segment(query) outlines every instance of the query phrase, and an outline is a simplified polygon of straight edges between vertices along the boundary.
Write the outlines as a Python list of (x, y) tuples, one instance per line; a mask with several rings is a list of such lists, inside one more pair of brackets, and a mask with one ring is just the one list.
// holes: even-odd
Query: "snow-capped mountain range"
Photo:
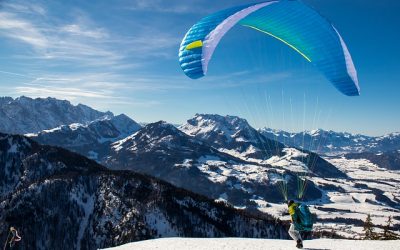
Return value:
[[(6, 233), (11, 225), (17, 228), (23, 238), (17, 245), (18, 249), (95, 249), (115, 246), (134, 241), (166, 237), (245, 237), (288, 238), (285, 226), (267, 216), (261, 217), (237, 210), (222, 203), (217, 203), (204, 197), (173, 186), (157, 179), (132, 172), (122, 171), (112, 171), (82, 156), (57, 147), (39, 145), (31, 139), (17, 135), (0, 134), (0, 209), (0, 230)], [(2, 234), (1, 239), (5, 243), (7, 234)]]
[[(32, 138), (42, 143), (60, 146), (93, 158), (92, 155), (101, 156), (96, 158), (99, 162), (112, 169), (125, 169), (143, 173), (165, 180), (173, 184), (216, 199), (223, 198), (237, 206), (253, 203), (249, 201), (255, 197), (262, 200), (267, 198), (271, 201), (278, 202), (284, 199), (276, 183), (284, 177), (294, 187), (298, 174), (309, 175), (313, 174), (328, 177), (347, 177), (332, 165), (310, 152), (302, 152), (293, 148), (287, 148), (283, 145), (265, 138), (247, 123), (244, 119), (233, 118), (243, 126), (229, 123), (216, 124), (220, 121), (225, 121), (224, 117), (214, 115), (214, 130), (237, 131), (237, 133), (226, 134), (226, 140), (220, 139), (221, 143), (219, 146), (216, 139), (212, 144), (193, 135), (187, 134), (170, 124), (163, 122), (151, 123), (129, 136), (110, 145), (86, 139), (84, 146), (92, 151), (84, 150), (60, 138), (59, 129), (45, 131)], [(322, 193), (311, 184), (307, 190), (307, 198), (314, 199), (322, 197)], [(293, 197), (297, 191), (293, 188), (288, 188), (288, 194)], [(84, 139), (87, 130), (79, 131), (79, 138)], [(199, 115), (192, 119), (201, 120), (204, 116)], [(76, 135), (69, 135), (64, 138), (76, 137)], [(284, 166), (277, 170), (275, 166)], [(72, 130), (64, 130), (70, 134)], [(93, 151), (100, 148), (102, 151)]]
[(322, 129), (315, 130), (296, 133), (292, 133), (280, 130), (265, 128), (263, 128), (258, 130), (265, 136), (270, 139), (279, 141), (281, 143), (295, 147), (302, 148), (321, 154), (332, 155), (337, 155), (349, 153), (354, 153), (369, 152), (378, 153), (397, 150), (400, 149), (400, 134), (398, 132), (376, 137), (357, 134), (322, 130)]
[(69, 101), (62, 100), (58, 100), (54, 98), (39, 98), (33, 99), (24, 96), (14, 99), (10, 97), (0, 97), (0, 132), (14, 134), (36, 133), (46, 129), (54, 128), (63, 125), (68, 125), (74, 123), (80, 123), (84, 124), (100, 118), (107, 115), (112, 116), (112, 112), (100, 112), (85, 105), (80, 104), (76, 106), (72, 105)]
[[(113, 169), (127, 169), (148, 174), (167, 181), (173, 184), (216, 199), (224, 199), (237, 206), (243, 206), (254, 203), (253, 199), (276, 201), (282, 201), (283, 197), (277, 188), (276, 182), (284, 176), (291, 182), (295, 182), (296, 174), (305, 172), (307, 161), (312, 162), (306, 153), (302, 160), (301, 152), (294, 149), (282, 148), (280, 155), (276, 155), (274, 160), (271, 164), (248, 161), (235, 156), (238, 154), (229, 154), (224, 150), (219, 150), (206, 142), (184, 133), (172, 125), (162, 122), (158, 122), (146, 126), (128, 138), (114, 143), (110, 152), (110, 156), (103, 164)], [(330, 176), (345, 177), (345, 175), (339, 171), (335, 167), (324, 161), (325, 167), (313, 168), (313, 174)], [(308, 198), (319, 198), (323, 194), (311, 184), (307, 192)], [(273, 165), (281, 162), (292, 162), (294, 166), (287, 166), (278, 170)], [(290, 188), (289, 195), (295, 196), (295, 190)], [(323, 161), (320, 157), (314, 161)]]
[[(282, 188), (287, 188), (288, 198), (296, 197), (299, 191), (298, 186), (299, 178), (307, 178), (307, 185), (305, 197), (313, 205), (312, 209), (319, 217), (317, 228), (324, 229), (332, 227), (342, 230), (342, 236), (353, 237), (361, 232), (362, 222), (368, 213), (373, 213), (375, 222), (383, 224), (385, 219), (390, 215), (394, 216), (397, 227), (399, 227), (399, 210), (400, 194), (397, 188), (400, 173), (382, 168), (366, 159), (357, 159), (334, 157), (323, 159), (313, 153), (284, 145), (280, 143), (266, 138), (253, 128), (243, 119), (236, 117), (198, 114), (179, 127), (163, 122), (150, 123), (122, 140), (117, 140), (109, 145), (108, 155), (104, 156), (99, 162), (112, 169), (132, 170), (162, 179), (176, 186), (184, 188), (217, 200), (224, 200), (238, 207), (261, 211), (282, 218), (287, 206), (281, 204), (284, 200)], [(283, 187), (278, 183), (283, 181), (287, 184)]]
[[(398, 170), (399, 146), (388, 159), (386, 152), (363, 154), (351, 154), (342, 146), (334, 153), (330, 152), (322, 158), (315, 153), (302, 149), (307, 147), (292, 145), (285, 140), (278, 141), (278, 131), (274, 131), (274, 138), (265, 134), (267, 130), (260, 131), (253, 128), (244, 119), (233, 116), (198, 114), (179, 127), (163, 122), (150, 123), (142, 127), (126, 116), (115, 116), (111, 115), (80, 124), (70, 124), (55, 128), (48, 128), (44, 131), (28, 135), (42, 144), (49, 144), (66, 148), (93, 159), (111, 169), (118, 170), (128, 170), (156, 177), (175, 185), (209, 197), (213, 199), (227, 201), (235, 206), (264, 212), (281, 219), (286, 209), (283, 194), (287, 190), (288, 198), (294, 198), (301, 188), (305, 189), (305, 197), (318, 217), (317, 230), (340, 229), (343, 236), (354, 237), (361, 232), (362, 222), (369, 213), (373, 215), (373, 222), (382, 225), (389, 215), (393, 216), (396, 228), (400, 231), (400, 193), (399, 184), (400, 174)], [(396, 148), (396, 133), (382, 138), (392, 147)], [(313, 141), (324, 132), (320, 130), (307, 133)], [(370, 142), (366, 136), (358, 136), (359, 143)], [(343, 134), (339, 139), (349, 137), (351, 142), (357, 140), (349, 134)], [(321, 138), (317, 143), (325, 145)], [(123, 126), (117, 120), (124, 120)], [(298, 138), (292, 141), (297, 142)]]

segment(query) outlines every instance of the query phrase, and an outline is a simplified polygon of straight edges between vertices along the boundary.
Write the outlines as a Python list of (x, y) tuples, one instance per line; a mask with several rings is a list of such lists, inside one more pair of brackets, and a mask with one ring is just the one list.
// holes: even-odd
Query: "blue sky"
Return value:
[(394, 0), (377, 1), (365, 0), (303, 0), (315, 8), (335, 25), (346, 42), (357, 68), (361, 89), (361, 97), (347, 97), (338, 92), (322, 75), (295, 52), (275, 39), (242, 27), (236, 27), (223, 38), (210, 64), (208, 76), (199, 80), (188, 79), (179, 68), (177, 53), (181, 39), (192, 25), (207, 14), (229, 7), (250, 2), (245, 0), (214, 1), (204, 0), (157, 0), (39, 1), (0, 0), (0, 94), (8, 96), (53, 97), (70, 100), (74, 104), (83, 103), (98, 109), (127, 114), (137, 121), (149, 122), (164, 120), (173, 123), (182, 123), (197, 113), (212, 113), (238, 115), (246, 119), (255, 127), (266, 126), (288, 130), (298, 130), (320, 128), (374, 135), (379, 135), (400, 130), (400, 83), (400, 51), (399, 47), (400, 1)]

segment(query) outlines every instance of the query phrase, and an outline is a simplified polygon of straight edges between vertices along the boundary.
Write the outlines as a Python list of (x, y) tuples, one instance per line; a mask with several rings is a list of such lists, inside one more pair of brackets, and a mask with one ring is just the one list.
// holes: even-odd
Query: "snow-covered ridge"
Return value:
[(247, 131), (252, 130), (252, 128), (245, 119), (240, 118), (235, 116), (225, 116), (206, 114), (196, 114), (194, 118), (188, 120), (186, 124), (180, 126), (179, 129), (189, 135), (194, 136), (208, 135), (212, 132), (225, 137), (226, 140), (240, 140), (244, 141), (248, 140), (252, 140), (254, 138), (246, 138), (240, 137), (240, 131)]
[(83, 154), (92, 159), (99, 161), (106, 156), (110, 144), (124, 138), (129, 138), (129, 136), (139, 130), (142, 127), (137, 123), (122, 113), (121, 115), (115, 116), (105, 116), (86, 124), (82, 124), (76, 123), (68, 125), (64, 125), (50, 130), (45, 130), (35, 134), (28, 134), (26, 135), (43, 144), (59, 146), (63, 147), (78, 153)]
[(119, 151), (124, 148), (128, 148), (133, 151), (136, 150), (136, 143), (146, 141), (150, 142), (147, 146), (150, 151), (152, 148), (160, 143), (164, 143), (168, 145), (173, 146), (171, 142), (173, 135), (179, 136), (184, 134), (173, 125), (169, 124), (164, 121), (160, 121), (155, 123), (151, 123), (145, 126), (133, 134), (127, 137), (115, 142), (111, 146), (114, 151)]
[(265, 127), (257, 129), (261, 132), (265, 132), (274, 133), (277, 135), (286, 134), (293, 134), (291, 135), (302, 134), (312, 135), (316, 136), (322, 134), (335, 134), (336, 136), (355, 137), (367, 137), (365, 138), (372, 137), (378, 138), (389, 137), (395, 137), (400, 135), (400, 132), (394, 132), (386, 134), (379, 136), (374, 136), (366, 135), (358, 133), (354, 133), (342, 131), (327, 130), (320, 128), (311, 130), (307, 130), (298, 132), (291, 132), (279, 129), (276, 129)]
[(301, 132), (289, 132), (267, 128), (259, 129), (260, 133), (268, 138), (276, 140), (289, 146), (299, 147), (319, 153), (323, 154), (334, 155), (350, 153), (356, 153), (369, 151), (372, 152), (381, 152), (397, 150), (400, 146), (400, 133), (392, 133), (382, 136), (378, 136), (376, 137), (358, 134), (354, 134), (345, 132), (337, 132), (330, 130), (329, 131), (321, 129)]
[(253, 128), (249, 124), (245, 119), (234, 116), (226, 116), (203, 114), (197, 114), (192, 118), (178, 128), (185, 133), (201, 141), (203, 141), (209, 144), (223, 152), (230, 154), (235, 157), (243, 159), (252, 158), (254, 162), (258, 162), (259, 159), (266, 159), (282, 150), (283, 146), (282, 144), (274, 142), (266, 138)]
[[(106, 141), (113, 141), (125, 138), (133, 132), (140, 130), (141, 126), (125, 115), (121, 114), (122, 115), (115, 116), (107, 115), (93, 121), (89, 122), (85, 124), (78, 123), (74, 123), (67, 125), (63, 125), (55, 128), (44, 130), (38, 133), (29, 133), (24, 135), (29, 137), (33, 137), (44, 136), (45, 134), (60, 133), (60, 132), (67, 133), (73, 133), (79, 130), (83, 133), (97, 133), (99, 143)], [(118, 136), (103, 133), (107, 124), (111, 126), (115, 129), (118, 134)], [(110, 137), (103, 137), (108, 136)]]
[(74, 123), (78, 123), (85, 124), (104, 116), (112, 116), (112, 112), (100, 112), (82, 104), (72, 105), (69, 101), (52, 98), (38, 98), (34, 99), (23, 96), (15, 99), (8, 97), (4, 97), (0, 99), (0, 132), (7, 133), (18, 134), (35, 133), (47, 129), (51, 129), (62, 125), (66, 125)]

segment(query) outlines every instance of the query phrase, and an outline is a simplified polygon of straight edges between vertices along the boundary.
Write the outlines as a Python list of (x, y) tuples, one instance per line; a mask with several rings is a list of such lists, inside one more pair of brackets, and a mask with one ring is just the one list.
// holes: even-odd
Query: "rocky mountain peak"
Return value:
[(196, 114), (193, 118), (189, 119), (186, 124), (182, 125), (180, 129), (189, 135), (194, 136), (207, 134), (211, 132), (216, 133), (225, 137), (229, 139), (237, 137), (238, 132), (246, 132), (250, 137), (253, 131), (253, 130), (246, 120), (235, 116), (224, 116), (212, 114)]
[(8, 97), (3, 97), (0, 101), (0, 131), (4, 133), (18, 134), (35, 133), (43, 130), (57, 127), (63, 125), (68, 125), (74, 123), (80, 123), (85, 124), (87, 123), (105, 116), (113, 116), (112, 112), (101, 112), (84, 105), (80, 104), (76, 106), (72, 105), (69, 101), (52, 98), (38, 98), (34, 99), (22, 96), (15, 99)]
[(122, 140), (115, 142), (112, 146), (114, 150), (118, 151), (123, 148), (127, 148), (136, 149), (140, 145), (151, 148), (156, 147), (163, 145), (169, 146), (178, 145), (182, 143), (182, 141), (191, 140), (188, 136), (171, 124), (169, 124), (164, 121), (157, 122), (148, 124), (130, 136), (129, 136)]
[(262, 159), (270, 158), (270, 156), (280, 154), (280, 153), (284, 145), (272, 141), (264, 137), (245, 120), (236, 116), (223, 116), (211, 114), (196, 114), (193, 118), (188, 120), (187, 123), (178, 128), (187, 134), (207, 143), (218, 149), (222, 149), (224, 152), (243, 159), (248, 157)]

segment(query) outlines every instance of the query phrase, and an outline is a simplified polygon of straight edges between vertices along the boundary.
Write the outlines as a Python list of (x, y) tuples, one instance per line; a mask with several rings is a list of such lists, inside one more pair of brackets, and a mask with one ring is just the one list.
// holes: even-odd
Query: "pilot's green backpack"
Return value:
[(307, 205), (305, 204), (299, 204), (299, 205), (295, 210), (295, 214), (297, 215), (298, 221), (301, 231), (312, 231), (313, 223), (313, 217)]

